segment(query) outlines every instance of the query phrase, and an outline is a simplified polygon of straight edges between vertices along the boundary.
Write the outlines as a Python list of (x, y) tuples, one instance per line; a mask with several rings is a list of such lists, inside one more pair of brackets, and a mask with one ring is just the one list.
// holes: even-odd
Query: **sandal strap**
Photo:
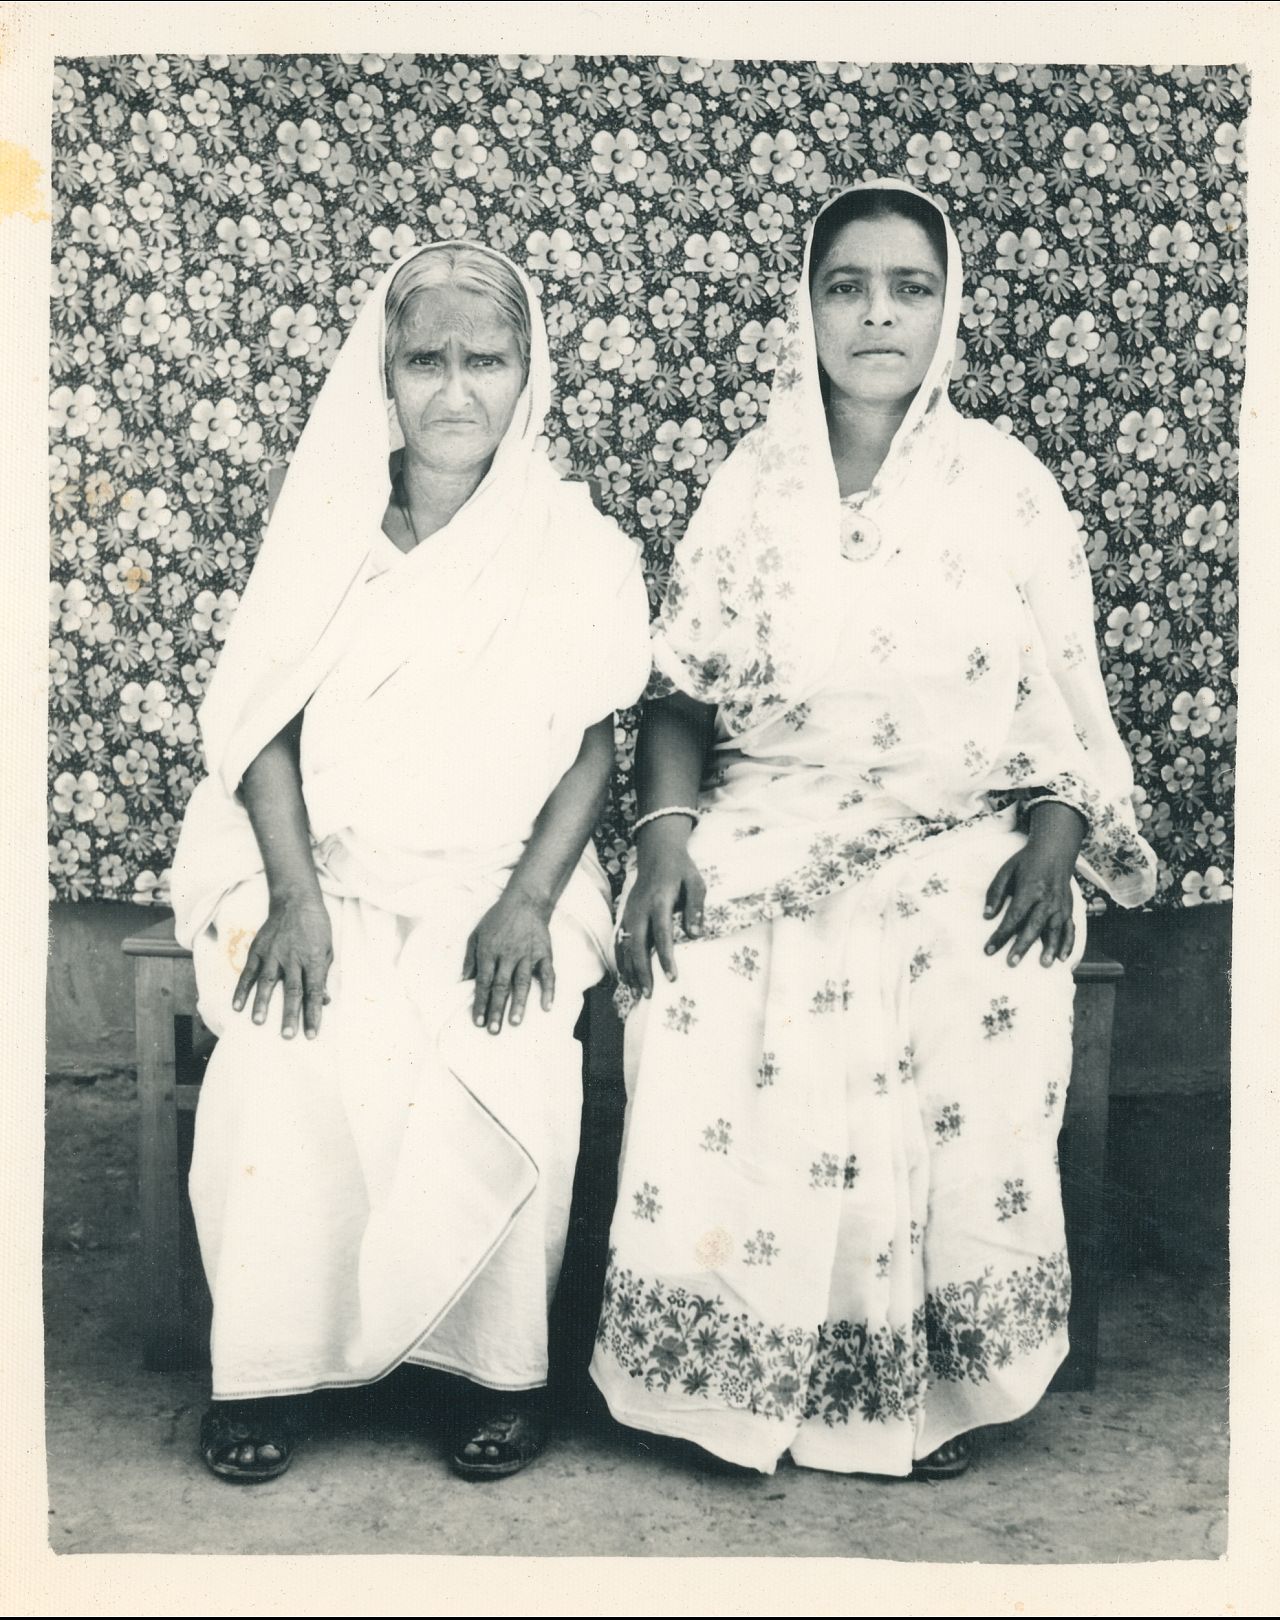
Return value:
[(281, 1412), (264, 1413), (260, 1420), (253, 1421), (239, 1413), (221, 1412), (218, 1403), (214, 1403), (205, 1412), (201, 1420), (200, 1441), (202, 1449), (219, 1451), (228, 1447), (247, 1443), (257, 1446), (270, 1445), (285, 1451), (294, 1441), (294, 1431), (290, 1420)]
[(966, 1431), (944, 1442), (925, 1457), (915, 1460), (912, 1465), (912, 1473), (924, 1477), (944, 1477), (961, 1473), (966, 1469), (972, 1457), (974, 1446), (972, 1431)]
[(526, 1414), (510, 1413), (492, 1415), (485, 1420), (480, 1427), (466, 1437), (469, 1442), (505, 1443), (510, 1440), (521, 1424), (530, 1421)]
[(539, 1414), (521, 1411), (490, 1414), (475, 1429), (462, 1432), (454, 1450), (455, 1461), (469, 1469), (483, 1471), (485, 1467), (501, 1464), (502, 1458), (467, 1457), (465, 1453), (468, 1447), (498, 1447), (515, 1458), (530, 1461), (541, 1452), (546, 1442), (546, 1427), (544, 1418)]

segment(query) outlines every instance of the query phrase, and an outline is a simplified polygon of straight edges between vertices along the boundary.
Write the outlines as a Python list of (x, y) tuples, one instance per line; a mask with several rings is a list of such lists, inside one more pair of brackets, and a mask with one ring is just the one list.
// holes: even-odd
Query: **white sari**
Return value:
[[(502, 890), (546, 800), (576, 757), (586, 728), (636, 699), (648, 670), (647, 605), (637, 549), (593, 509), (586, 488), (560, 481), (536, 446), (549, 398), (549, 353), (538, 307), (528, 287), (532, 336), (529, 380), (485, 481), (448, 526), (405, 555), (381, 532), (397, 438), (382, 378), (386, 279), (361, 312), (306, 426), (201, 715), (209, 772), (188, 809), (172, 878), (178, 937), (193, 947), (203, 1016), (218, 1037), (199, 1107), (190, 1192), (214, 1303), (214, 1397), (293, 1393), (377, 1378), (405, 1359), (446, 1368), (498, 1388), (533, 1388), (546, 1380), (546, 1311), (563, 1250), (579, 1127), (582, 1063), (572, 1035), (584, 992), (610, 964), (608, 884), (589, 844), (552, 916), (557, 1001), (495, 1038), (474, 1027), (462, 970), (465, 939)], [(319, 1038), (281, 1039), (278, 998), (265, 1026), (230, 1011), (232, 990), (268, 904), (262, 857), (237, 789), (246, 766), (300, 709), (302, 781), (319, 881), (333, 926), (335, 959)]]
[(1128, 761), (1111, 721), (1095, 651), (1088, 571), (1075, 528), (1050, 475), (1019, 445), (953, 411), (947, 396), (963, 274), (950, 228), (947, 289), (938, 352), (871, 490), (842, 504), (828, 445), (805, 274), (786, 328), (767, 425), (746, 439), (717, 473), (681, 546), (653, 643), (658, 692), (675, 688), (718, 707), (718, 742), (689, 851), (708, 883), (705, 936), (678, 945), (678, 983), (661, 978), (627, 1021), (628, 1121), (593, 1375), (617, 1418), (769, 1472), (787, 1449), (801, 1465), (898, 1475), (956, 1433), (1020, 1415), (1036, 1403), (1065, 1353), (1069, 1287), (1055, 1153), (1071, 1059), (1071, 967), (1084, 948), (1084, 908), (1077, 891), (1075, 956), (1051, 969), (985, 956), (984, 892), (1002, 862), (1022, 845), (1025, 807), (1046, 796), (1073, 804), (1090, 824), (1079, 867), (1126, 906), (1150, 897), (1155, 859), (1135, 830)]

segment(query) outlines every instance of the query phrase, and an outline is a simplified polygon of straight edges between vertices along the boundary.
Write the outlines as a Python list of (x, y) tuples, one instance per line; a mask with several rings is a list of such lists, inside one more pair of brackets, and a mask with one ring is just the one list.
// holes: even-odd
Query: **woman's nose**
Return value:
[(466, 371), (462, 364), (455, 362), (448, 364), (445, 372), (442, 391), (445, 401), (451, 405), (465, 403), (468, 392), (468, 381)]
[(871, 325), (888, 324), (894, 319), (893, 305), (887, 287), (873, 284), (869, 291), (863, 319), (865, 324)]

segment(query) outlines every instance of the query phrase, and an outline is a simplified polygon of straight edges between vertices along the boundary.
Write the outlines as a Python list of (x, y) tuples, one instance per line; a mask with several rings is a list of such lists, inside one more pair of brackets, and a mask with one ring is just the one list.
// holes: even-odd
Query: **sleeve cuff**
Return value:
[(1020, 800), (1018, 806), (1018, 815), (1021, 820), (1028, 820), (1031, 810), (1039, 804), (1050, 803), (1062, 804), (1070, 808), (1082, 817), (1088, 830), (1092, 825), (1092, 819), (1086, 806), (1080, 801), (1060, 793), (1047, 792), (1031, 795)]

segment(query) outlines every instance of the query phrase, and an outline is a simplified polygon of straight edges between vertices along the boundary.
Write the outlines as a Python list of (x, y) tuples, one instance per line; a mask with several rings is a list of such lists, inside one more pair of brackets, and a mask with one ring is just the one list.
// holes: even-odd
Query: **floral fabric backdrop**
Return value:
[[(1159, 903), (1192, 905), (1230, 895), (1236, 639), (1237, 429), (1244, 360), (1246, 75), (1234, 67), (923, 65), (636, 57), (140, 57), (63, 61), (55, 74), (51, 441), (51, 859), (54, 896), (161, 901), (184, 804), (201, 770), (195, 715), (255, 555), (269, 469), (287, 461), (316, 391), (367, 291), (411, 244), (474, 236), (522, 260), (541, 289), (559, 380), (547, 448), (561, 468), (598, 480), (605, 506), (644, 545), (656, 605), (671, 553), (716, 463), (766, 409), (781, 307), (798, 274), (805, 223), (830, 191), (871, 173), (906, 177), (946, 202), (968, 260), (956, 402), (1024, 439), (1057, 475), (1081, 526), (1094, 572), (1099, 642), (1115, 714), (1136, 766), (1142, 822), (1162, 861)], [(626, 774), (634, 717), (619, 720), (620, 774), (600, 843), (616, 877), (632, 809)]]

